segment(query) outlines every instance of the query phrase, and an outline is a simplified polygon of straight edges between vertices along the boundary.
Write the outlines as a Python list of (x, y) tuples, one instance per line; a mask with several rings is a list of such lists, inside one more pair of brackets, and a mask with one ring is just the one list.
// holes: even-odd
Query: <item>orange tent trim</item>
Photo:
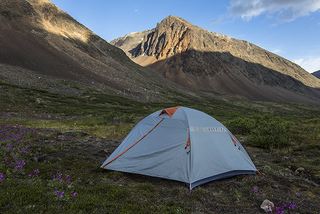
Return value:
[(188, 138), (185, 148), (186, 149), (189, 145), (190, 147), (190, 138)]
[(230, 134), (230, 136), (231, 138), (235, 146), (236, 146), (236, 142)]
[(120, 154), (108, 162), (102, 166), (100, 167), (102, 168), (104, 167), (115, 160), (116, 159), (122, 155), (135, 145), (140, 141), (146, 136), (157, 126), (165, 119), (163, 117), (156, 125), (143, 136), (137, 141), (125, 150)]
[(159, 116), (164, 113), (167, 113), (171, 118), (173, 115), (180, 106), (178, 106), (174, 107), (165, 109), (163, 109), (159, 115)]

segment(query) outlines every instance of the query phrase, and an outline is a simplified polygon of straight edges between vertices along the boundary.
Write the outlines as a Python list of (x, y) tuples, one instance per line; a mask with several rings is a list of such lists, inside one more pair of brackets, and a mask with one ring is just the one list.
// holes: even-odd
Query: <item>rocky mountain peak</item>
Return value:
[[(111, 41), (110, 43), (124, 50), (129, 57), (135, 62), (143, 66), (150, 67), (171, 81), (190, 88), (198, 90), (209, 91), (213, 93), (222, 94), (249, 99), (267, 100), (274, 99), (280, 100), (278, 94), (275, 99), (276, 87), (282, 88), (288, 91), (295, 91), (301, 94), (305, 94), (306, 87), (320, 88), (320, 81), (296, 64), (246, 41), (236, 39), (222, 34), (211, 32), (202, 28), (198, 27), (179, 17), (173, 16), (168, 16), (156, 25), (154, 29), (127, 35)], [(286, 100), (288, 96), (285, 91), (282, 96), (281, 100)], [(269, 93), (265, 93), (266, 87), (272, 87)], [(314, 93), (316, 97), (320, 96), (319, 90)]]
[(172, 15), (167, 17), (159, 23), (157, 24), (156, 28), (149, 30), (141, 32), (127, 34), (127, 35), (114, 40), (110, 42), (112, 44), (124, 50), (129, 57), (134, 59), (146, 56), (153, 57), (157, 60), (164, 59), (178, 53), (185, 51), (189, 48), (191, 36), (188, 34), (193, 26), (192, 24), (181, 18)]
[(171, 15), (167, 17), (161, 21), (160, 25), (163, 25), (161, 26), (166, 28), (169, 27), (173, 28), (175, 24), (180, 25), (186, 25), (190, 27), (193, 26), (191, 23), (183, 19), (183, 18)]

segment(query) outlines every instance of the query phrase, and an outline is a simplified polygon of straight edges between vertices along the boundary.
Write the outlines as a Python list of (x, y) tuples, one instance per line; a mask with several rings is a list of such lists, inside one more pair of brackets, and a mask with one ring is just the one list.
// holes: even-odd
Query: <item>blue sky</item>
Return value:
[(182, 18), (193, 24), (213, 32), (227, 35), (234, 38), (248, 41), (263, 48), (298, 64), (309, 72), (313, 72), (320, 69), (320, 0), (203, 0), (163, 0), (159, 1), (151, 0), (119, 0), (115, 1), (111, 0), (51, 0), (56, 6), (65, 11), (78, 21), (108, 42), (114, 39), (132, 32), (137, 32), (152, 29), (167, 16), (174, 15)]

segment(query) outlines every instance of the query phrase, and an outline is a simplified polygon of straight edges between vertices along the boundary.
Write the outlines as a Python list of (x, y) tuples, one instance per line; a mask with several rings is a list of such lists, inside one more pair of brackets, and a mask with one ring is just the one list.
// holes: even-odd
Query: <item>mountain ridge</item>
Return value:
[[(185, 93), (182, 89), (147, 69), (132, 62), (121, 49), (111, 45), (74, 19), (68, 14), (57, 7), (49, 0), (2, 0), (0, 4), (0, 48), (0, 78), (4, 81), (16, 84), (20, 86), (40, 88), (57, 93), (73, 93), (80, 94), (90, 88), (103, 93), (111, 93), (142, 101), (166, 100), (175, 95), (169, 91), (177, 91)], [(79, 86), (82, 90), (74, 90)], [(71, 88), (70, 85), (77, 85)]]
[[(239, 90), (231, 87), (229, 91), (195, 87), (191, 87), (187, 84), (176, 84), (172, 79), (173, 77), (180, 81), (184, 78), (196, 86), (198, 81), (203, 77), (208, 79), (207, 84), (212, 88), (212, 83), (220, 81), (214, 77), (227, 73), (233, 73), (227, 70), (222, 72), (212, 73), (208, 69), (209, 77), (198, 72), (206, 63), (199, 64), (203, 58), (203, 51), (196, 51), (190, 47), (209, 46), (203, 42), (199, 45), (199, 40), (192, 40), (195, 26), (181, 18), (171, 16), (167, 22), (158, 23), (157, 27), (141, 34), (137, 33), (128, 35), (128, 39), (135, 39), (135, 43), (141, 43), (141, 48), (131, 48), (131, 54), (142, 56), (137, 58), (145, 63), (149, 60), (151, 70), (132, 62), (124, 51), (108, 43), (48, 0), (2, 0), (0, 4), (0, 82), (9, 82), (23, 87), (40, 88), (56, 93), (82, 94), (89, 90), (120, 95), (132, 99), (143, 101), (169, 101), (181, 95), (186, 96), (194, 96), (203, 95), (216, 97), (215, 95), (245, 99), (285, 102), (299, 102), (320, 105), (315, 91), (304, 88), (298, 90), (302, 95), (310, 98), (295, 97), (293, 93), (282, 93), (280, 97), (274, 96), (270, 99), (266, 96), (238, 93)], [(170, 40), (166, 40), (166, 25), (170, 25), (172, 32), (176, 32)], [(225, 43), (232, 38), (223, 35), (224, 42), (216, 44), (224, 48)], [(249, 83), (247, 90), (241, 89), (247, 93), (256, 89)], [(170, 68), (159, 73), (158, 69), (163, 64)], [(238, 74), (232, 74), (234, 79), (239, 81)], [(267, 85), (263, 90), (263, 94), (269, 90)], [(169, 41), (174, 45), (175, 49), (170, 48)], [(193, 74), (195, 78), (183, 74)], [(180, 66), (186, 61), (186, 67)], [(223, 54), (226, 59), (231, 56)], [(180, 58), (174, 54), (181, 54)], [(214, 35), (221, 37), (219, 33)], [(180, 75), (175, 76), (174, 72)], [(192, 59), (189, 63), (187, 59)], [(242, 84), (246, 84), (243, 79)], [(217, 60), (221, 61), (218, 56)], [(155, 69), (158, 73), (153, 72)]]
[[(246, 41), (234, 39), (228, 36), (206, 30), (192, 24), (179, 17), (172, 16), (168, 16), (159, 23), (154, 29), (127, 35), (109, 42), (124, 50), (131, 59), (142, 66), (147, 66), (152, 68), (171, 81), (190, 88), (198, 90), (209, 91), (220, 94), (228, 94), (231, 96), (241, 96), (245, 99), (254, 100), (279, 101), (293, 101), (295, 95), (298, 101), (300, 94), (307, 96), (318, 101), (320, 97), (319, 91), (313, 88), (320, 88), (320, 81), (314, 77), (297, 65), (283, 58)], [(245, 85), (256, 93), (254, 94), (247, 91), (243, 91), (239, 94), (240, 85)], [(280, 93), (283, 98), (272, 97), (278, 90), (276, 87), (288, 90)], [(270, 99), (264, 95), (266, 90), (266, 86), (270, 88)], [(226, 84), (238, 85), (235, 87), (229, 86), (225, 87)], [(290, 95), (292, 99), (286, 99)]]

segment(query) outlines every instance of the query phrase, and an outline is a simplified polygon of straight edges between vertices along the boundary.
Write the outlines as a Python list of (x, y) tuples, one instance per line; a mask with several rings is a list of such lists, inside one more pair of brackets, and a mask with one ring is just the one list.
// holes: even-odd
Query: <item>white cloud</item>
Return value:
[(304, 61), (304, 59), (300, 58), (302, 59), (298, 59), (294, 60), (294, 64), (295, 63), (299, 65), (301, 65)]
[(282, 23), (292, 21), (299, 17), (304, 16), (308, 16), (310, 13), (315, 12), (320, 9), (320, 0), (231, 0), (230, 2), (231, 6), (228, 8), (230, 15), (235, 16), (239, 16), (248, 21), (254, 17), (266, 13), (267, 17), (270, 18), (275, 14), (278, 21)]
[(210, 20), (210, 23), (213, 25), (222, 21), (224, 17), (224, 15), (221, 16), (217, 18), (214, 18)]
[(270, 52), (272, 52), (276, 54), (279, 54), (283, 52), (281, 49), (275, 49)]
[(307, 71), (311, 73), (315, 72), (316, 71), (320, 70), (320, 56), (311, 56), (304, 59), (303, 58), (294, 60), (294, 64), (295, 63), (299, 65)]
[(260, 43), (262, 44), (255, 44), (258, 46), (275, 54), (280, 54), (285, 53), (285, 52), (282, 47), (282, 45), (278, 46), (275, 46), (271, 44), (266, 44)]

